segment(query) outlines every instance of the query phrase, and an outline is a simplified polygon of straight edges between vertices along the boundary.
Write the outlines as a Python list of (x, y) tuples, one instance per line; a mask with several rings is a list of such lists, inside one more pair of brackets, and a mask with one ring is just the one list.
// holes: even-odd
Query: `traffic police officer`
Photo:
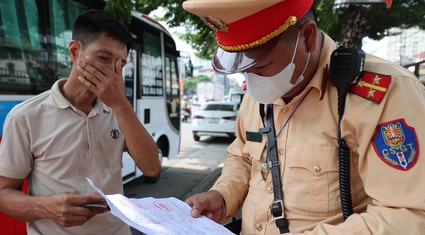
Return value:
[[(425, 230), (425, 162), (419, 147), (425, 142), (425, 91), (423, 86), (413, 74), (397, 65), (367, 54), (359, 83), (351, 86), (346, 99), (345, 112), (341, 121), (341, 135), (350, 148), (350, 184), (353, 213), (344, 220), (342, 213), (339, 188), (337, 122), (338, 118), (337, 103), (338, 96), (336, 87), (329, 81), (330, 56), (338, 46), (330, 37), (318, 29), (312, 10), (313, 0), (187, 0), (182, 4), (185, 10), (198, 16), (214, 30), (218, 46), (212, 62), (215, 70), (225, 74), (242, 72), (247, 80), (247, 91), (240, 108), (236, 131), (237, 137), (228, 149), (228, 158), (225, 162), (221, 175), (210, 191), (191, 196), (186, 201), (192, 208), (191, 216), (205, 215), (218, 222), (235, 216), (242, 207), (242, 234), (276, 234), (288, 232), (292, 234), (387, 234), (423, 234)], [(266, 125), (259, 104), (272, 104), (276, 141), (270, 144), (266, 132), (261, 132)], [(276, 195), (272, 168), (278, 169), (282, 208), (281, 215), (271, 215), (271, 209)], [(273, 144), (277, 149), (278, 164), (270, 164), (267, 151)], [(277, 220), (285, 220), (280, 225)]]

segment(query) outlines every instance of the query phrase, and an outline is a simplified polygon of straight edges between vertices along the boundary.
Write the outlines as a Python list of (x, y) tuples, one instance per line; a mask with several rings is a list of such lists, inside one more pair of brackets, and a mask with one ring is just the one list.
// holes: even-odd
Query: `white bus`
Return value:
[[(72, 25), (75, 19), (81, 12), (91, 8), (103, 9), (105, 5), (105, 0), (93, 0), (89, 1), (77, 0), (0, 0), (0, 66), (0, 142), (3, 131), (3, 122), (8, 112), (17, 104), (50, 88), (55, 81), (68, 75), (71, 65), (67, 53), (68, 43), (71, 39)], [(172, 158), (178, 155), (180, 144), (180, 92), (178, 70), (178, 52), (174, 41), (169, 32), (156, 21), (141, 13), (133, 12), (131, 22), (128, 26), (134, 38), (135, 48), (129, 52), (128, 63), (124, 68), (123, 75), (126, 86), (126, 94), (140, 120), (157, 144), (160, 153), (159, 158), (165, 157)], [(128, 154), (124, 154), (123, 158), (122, 175), (124, 183), (142, 175)], [(145, 182), (155, 182), (158, 177), (146, 177)]]
[[(170, 34), (164, 27), (154, 20), (144, 14), (133, 12), (132, 22), (129, 24), (129, 28), (135, 38), (135, 49), (130, 51), (127, 60), (127, 64), (124, 68), (123, 75), (125, 80), (127, 97), (132, 104), (140, 120), (157, 144), (161, 161), (164, 155), (169, 158), (177, 155), (180, 147), (180, 88), (178, 68), (178, 60), (179, 54), (176, 48), (175, 42)], [(125, 182), (142, 174), (128, 154), (124, 154), (122, 172)], [(145, 177), (145, 182), (155, 182), (158, 178)]]

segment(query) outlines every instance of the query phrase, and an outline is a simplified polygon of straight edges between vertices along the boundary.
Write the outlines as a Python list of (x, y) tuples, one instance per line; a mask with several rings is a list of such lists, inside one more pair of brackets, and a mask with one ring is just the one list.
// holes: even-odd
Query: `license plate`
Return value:
[(213, 119), (209, 119), (208, 123), (211, 124), (218, 124), (219, 123), (219, 119), (217, 118), (211, 118)]

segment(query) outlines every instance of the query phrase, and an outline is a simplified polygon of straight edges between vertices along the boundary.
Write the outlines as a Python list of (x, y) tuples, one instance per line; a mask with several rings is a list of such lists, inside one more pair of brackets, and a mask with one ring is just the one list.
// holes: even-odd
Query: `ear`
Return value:
[(79, 53), (81, 48), (81, 44), (78, 41), (72, 40), (69, 42), (68, 49), (68, 54), (70, 58), (71, 62), (76, 62)]
[(316, 24), (317, 23), (312, 20), (307, 20), (302, 26), (300, 30), (300, 34), (305, 38), (305, 43), (308, 52), (313, 52), (316, 50), (317, 46), (317, 41), (318, 29)]

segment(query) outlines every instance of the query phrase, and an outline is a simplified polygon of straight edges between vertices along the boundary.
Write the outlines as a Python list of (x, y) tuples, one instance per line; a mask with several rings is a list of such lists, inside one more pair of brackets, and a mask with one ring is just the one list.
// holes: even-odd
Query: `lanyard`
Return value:
[(284, 219), (281, 183), (279, 168), (279, 162), (277, 158), (277, 149), (276, 145), (278, 137), (293, 115), (298, 108), (305, 99), (312, 89), (310, 89), (306, 95), (302, 99), (280, 129), (276, 137), (275, 132), (273, 116), (273, 104), (267, 104), (267, 116), (266, 120), (267, 126), (266, 128), (261, 128), (260, 131), (267, 134), (268, 138), (268, 142), (266, 162), (263, 166), (263, 170), (271, 170), (274, 196), (274, 200), (270, 206), (270, 212), (272, 217), (275, 221), (276, 225), (279, 229), (281, 234), (289, 232), (288, 222), (285, 217)]
[[(276, 225), (279, 229), (281, 234), (289, 232), (288, 222), (284, 216), (283, 209), (282, 194), (281, 185), (281, 181), (279, 169), (279, 163), (277, 159), (277, 149), (275, 144), (268, 144), (267, 153), (268, 162), (268, 166), (272, 173), (272, 180), (273, 184), (274, 200), (270, 207), (270, 212), (272, 217), (275, 221)], [(268, 142), (271, 143), (276, 141), (275, 134), (273, 116), (273, 105), (268, 103), (267, 108), (267, 117), (266, 122), (269, 129), (268, 134), (267, 132), (268, 138)]]
[[(278, 133), (271, 144), (270, 149), (274, 147), (277, 143), (277, 139), (280, 135), (282, 131), (288, 123), (289, 121), (292, 117), (296, 111), (303, 102), (308, 95), (311, 91), (312, 90), (310, 87), (310, 89), (307, 93), (301, 100), (297, 105), (285, 122), (280, 129)], [(268, 106), (272, 106), (272, 104), (268, 104)], [(274, 123), (271, 123), (273, 126), (274, 128)], [(269, 123), (268, 125), (270, 125)], [(269, 143), (270, 145), (270, 142)]]

